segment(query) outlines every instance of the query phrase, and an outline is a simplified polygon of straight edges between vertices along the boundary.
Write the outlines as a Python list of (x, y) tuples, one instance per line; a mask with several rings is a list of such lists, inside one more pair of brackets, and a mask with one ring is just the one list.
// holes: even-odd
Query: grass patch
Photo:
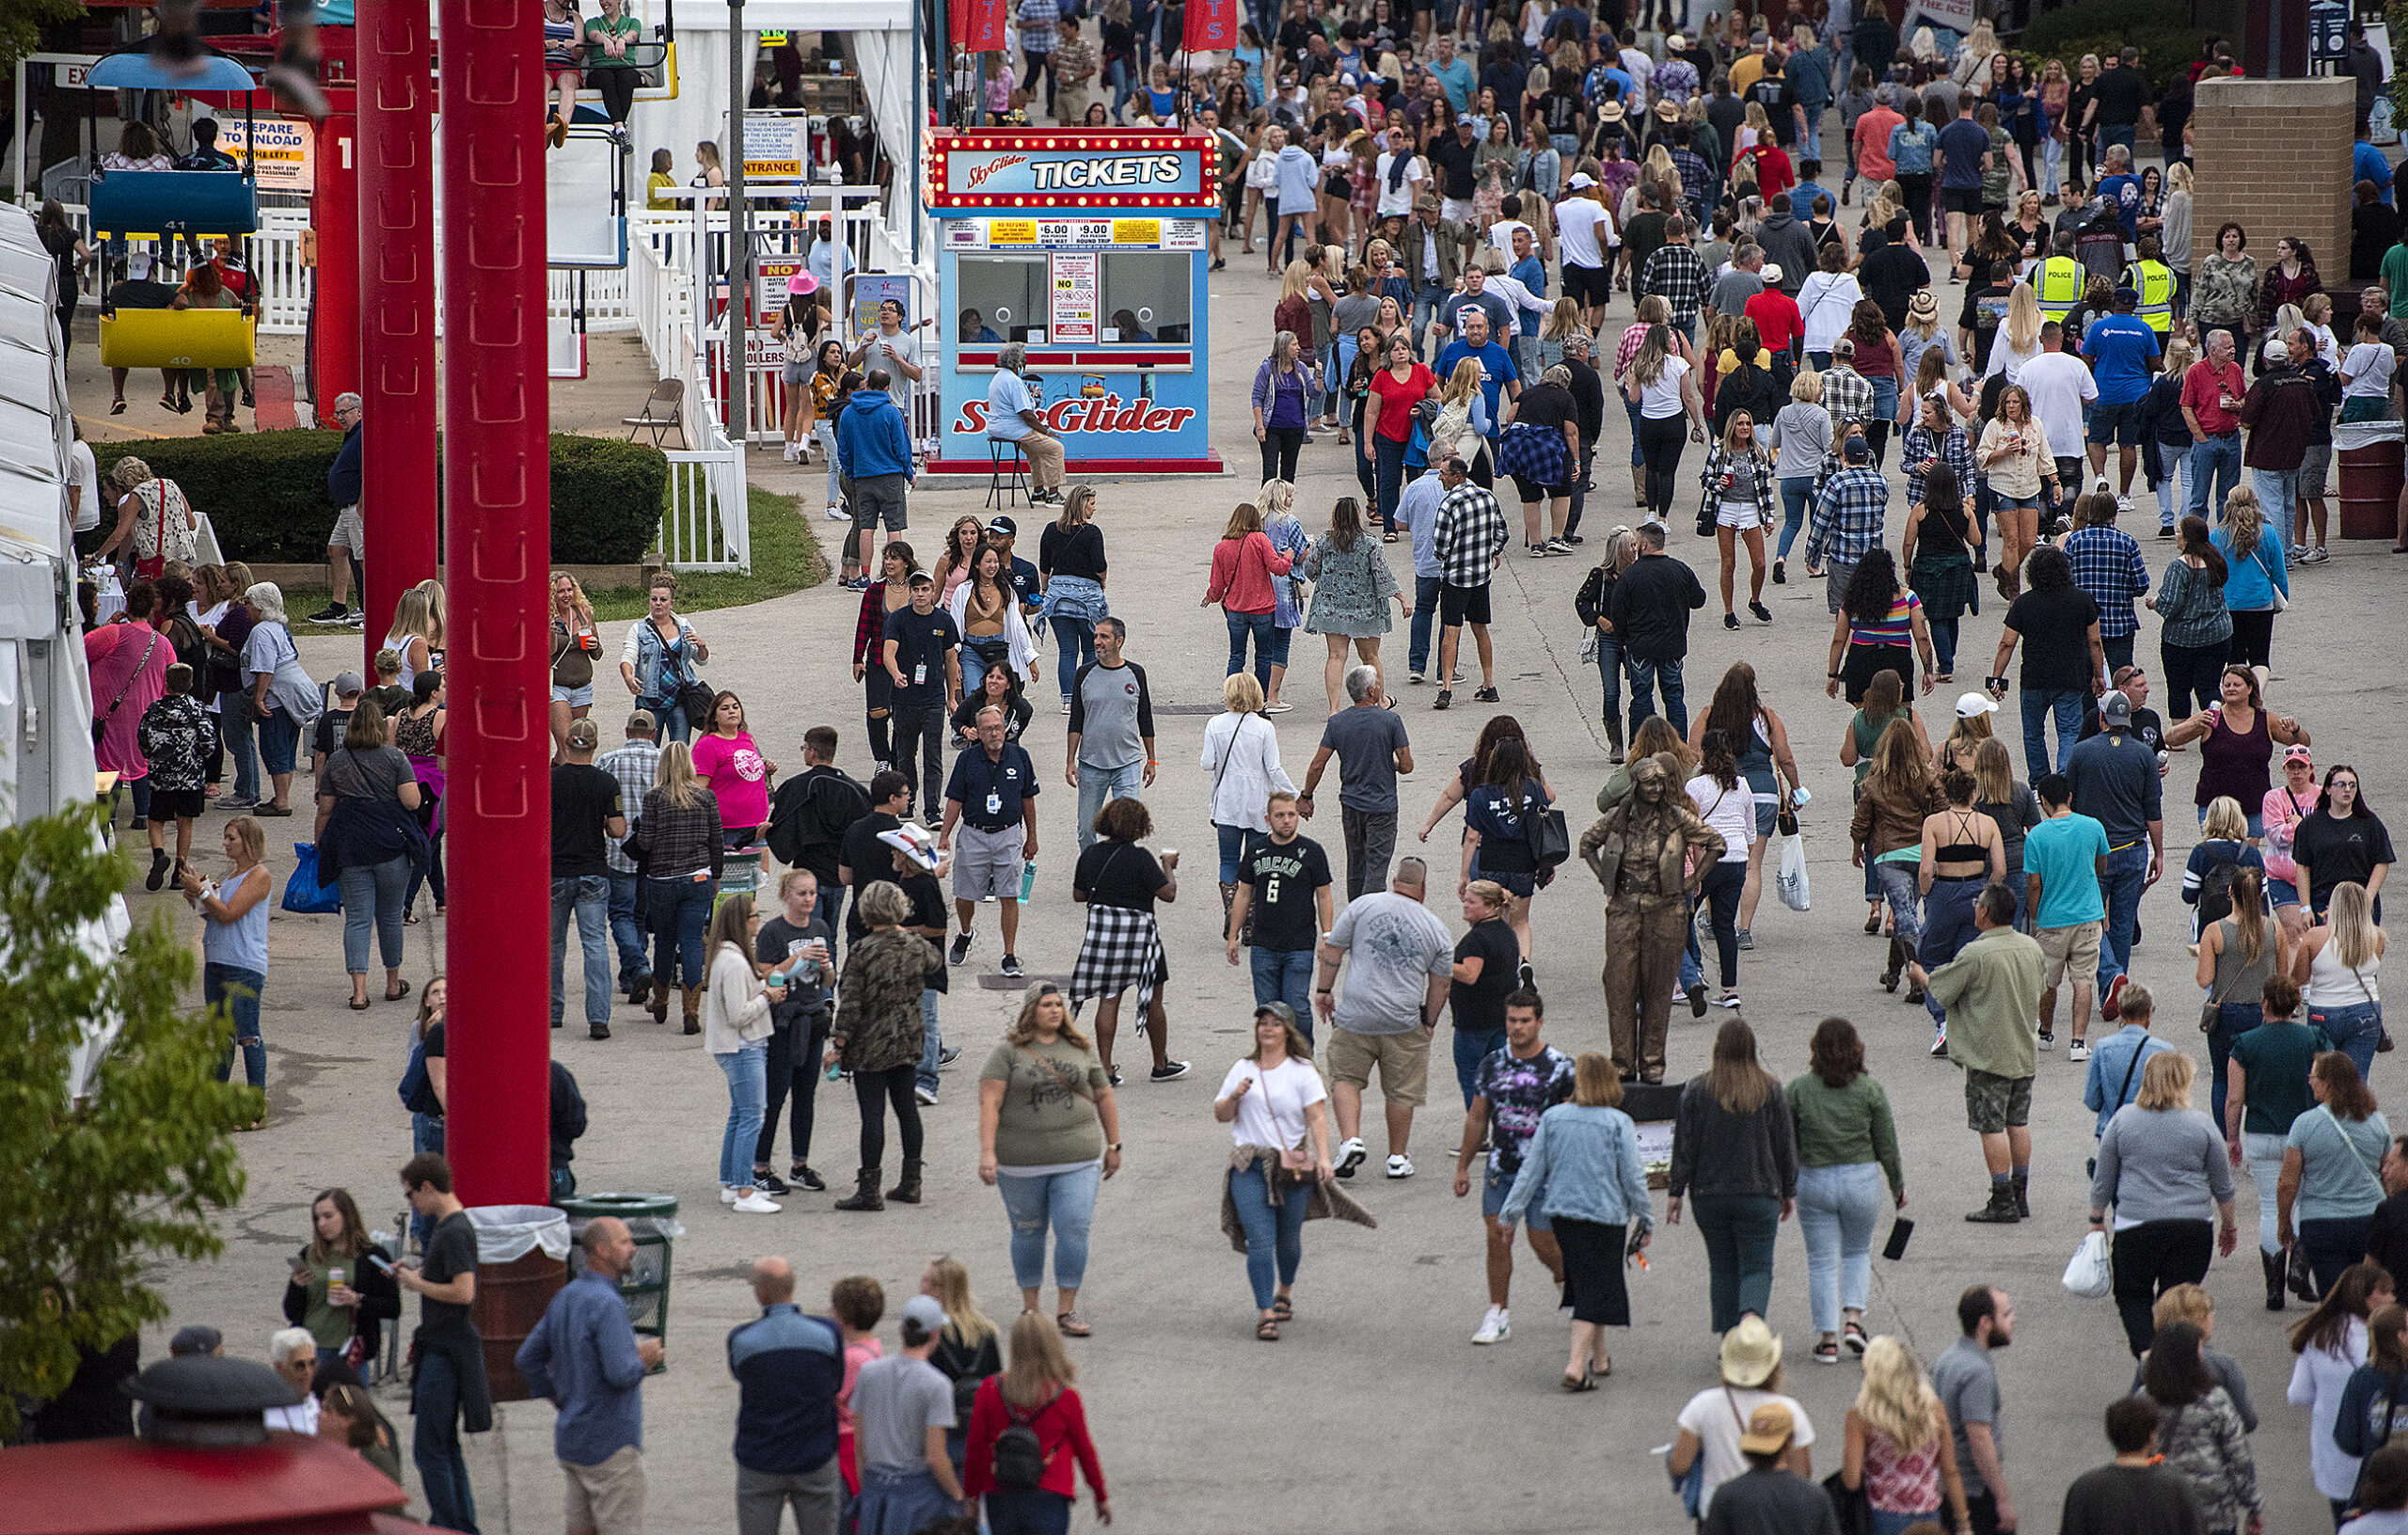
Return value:
[[(801, 514), (797, 498), (752, 487), (748, 490), (752, 566), (749, 573), (686, 573), (679, 576), (676, 606), (681, 614), (750, 605), (819, 584), (829, 578), (829, 568), (815, 529)], [(646, 593), (631, 588), (589, 592), (598, 620), (632, 620), (647, 609)], [(322, 587), (285, 588), (286, 604), (296, 631), (307, 635), (342, 632), (339, 626), (311, 625), (301, 615), (323, 609), (329, 595)]]

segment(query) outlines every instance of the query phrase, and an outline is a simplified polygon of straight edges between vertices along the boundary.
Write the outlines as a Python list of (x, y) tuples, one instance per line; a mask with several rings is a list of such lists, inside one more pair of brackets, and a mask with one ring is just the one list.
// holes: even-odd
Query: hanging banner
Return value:
[(1061, 253), (1052, 259), (1052, 320), (1051, 340), (1056, 344), (1096, 341), (1099, 295), (1098, 257), (1092, 253)]
[(1238, 26), (1241, 19), (1237, 0), (1188, 0), (1184, 15), (1183, 46), (1190, 53), (1234, 50), (1239, 44)]
[(1902, 36), (1909, 36), (1914, 28), (1921, 25), (1950, 29), (1961, 34), (1969, 34), (1975, 22), (1976, 10), (1974, 0), (1911, 0), (1906, 20), (1899, 27)]
[(1006, 0), (948, 0), (948, 36), (955, 46), (971, 53), (999, 51), (1006, 47)]

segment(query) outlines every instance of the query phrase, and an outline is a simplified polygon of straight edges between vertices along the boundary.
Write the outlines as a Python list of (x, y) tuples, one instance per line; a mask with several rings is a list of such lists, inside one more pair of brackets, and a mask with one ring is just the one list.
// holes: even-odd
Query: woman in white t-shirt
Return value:
[(1292, 1317), (1291, 1288), (1301, 1258), (1301, 1230), (1308, 1211), (1308, 1179), (1327, 1183), (1336, 1177), (1329, 1151), (1326, 1090), (1310, 1059), (1310, 1042), (1296, 1028), (1288, 1006), (1268, 1003), (1255, 1014), (1256, 1049), (1230, 1068), (1213, 1105), (1215, 1120), (1232, 1126), (1234, 1148), (1228, 1176), (1229, 1194), (1245, 1234), (1247, 1274), (1259, 1312), (1256, 1337), (1276, 1342), (1281, 1322)]
[(1686, 783), (1686, 791), (1701, 817), (1723, 836), (1725, 847), (1720, 859), (1704, 873), (1698, 898), (1709, 907), (1711, 928), (1717, 944), (1722, 990), (1715, 1005), (1735, 1008), (1740, 1005), (1735, 984), (1738, 948), (1736, 920), (1756, 832), (1754, 791), (1737, 769), (1735, 745), (1722, 731), (1709, 729), (1703, 736), (1700, 772)]
[(2383, 419), (2386, 414), (2396, 361), (2392, 349), (2381, 341), (2383, 316), (2360, 314), (2354, 329), (2354, 341), (2338, 369), (2343, 389), (2341, 419), (2344, 423)]
[(1810, 1420), (1798, 1400), (1780, 1392), (1782, 1342), (1759, 1317), (1748, 1315), (1723, 1336), (1720, 1352), (1720, 1384), (1693, 1397), (1675, 1418), (1679, 1432), (1669, 1457), (1669, 1468), (1675, 1480), (1684, 1480), (1703, 1460), (1697, 1511), (1703, 1518), (1719, 1486), (1749, 1469), (1738, 1447), (1747, 1423), (1755, 1409), (1769, 1402), (1782, 1404), (1790, 1414), (1795, 1430), (1782, 1461), (1784, 1468), (1811, 1480), (1811, 1448), (1815, 1434)]
[(1624, 380), (1625, 399), (1638, 404), (1637, 441), (1645, 464), (1646, 506), (1649, 519), (1661, 523), (1668, 520), (1676, 498), (1679, 463), (1687, 440), (1705, 441), (1704, 422), (1688, 363), (1678, 355), (1673, 332), (1667, 324), (1651, 327)]

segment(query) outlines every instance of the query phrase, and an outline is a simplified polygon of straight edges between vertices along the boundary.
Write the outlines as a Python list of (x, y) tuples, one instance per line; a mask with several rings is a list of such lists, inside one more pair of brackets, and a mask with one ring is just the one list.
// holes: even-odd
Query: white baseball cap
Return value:
[(1594, 179), (1584, 173), (1576, 173), (1570, 180), (1569, 185), (1574, 191), (1594, 188), (1597, 184)]
[(1964, 720), (1997, 712), (2001, 704), (1980, 690), (1970, 690), (1960, 694), (1956, 704), (1956, 718)]

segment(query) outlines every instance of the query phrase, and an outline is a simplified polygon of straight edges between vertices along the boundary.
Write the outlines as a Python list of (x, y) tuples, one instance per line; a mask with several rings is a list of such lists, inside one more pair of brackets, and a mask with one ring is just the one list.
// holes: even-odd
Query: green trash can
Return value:
[[(678, 1201), (672, 1195), (609, 1192), (572, 1195), (557, 1203), (568, 1216), (572, 1237), (580, 1237), (587, 1222), (605, 1215), (625, 1221), (637, 1249), (629, 1271), (620, 1281), (620, 1291), (636, 1335), (665, 1340), (673, 1265), (674, 1239), (684, 1234), (677, 1218)], [(579, 1245), (571, 1248), (568, 1262), (571, 1280), (583, 1272), (584, 1249)], [(665, 1369), (665, 1361), (653, 1371)]]

